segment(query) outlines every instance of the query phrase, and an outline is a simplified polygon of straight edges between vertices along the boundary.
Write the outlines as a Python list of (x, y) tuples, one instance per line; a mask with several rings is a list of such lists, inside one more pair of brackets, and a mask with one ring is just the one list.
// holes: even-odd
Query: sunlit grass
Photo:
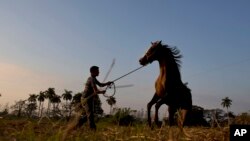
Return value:
[[(69, 131), (65, 139), (67, 141), (131, 141), (163, 141), (171, 139), (174, 141), (190, 141), (188, 140), (197, 141), (229, 141), (229, 127), (214, 128), (206, 127), (185, 127), (183, 132), (179, 131), (179, 127), (171, 127), (167, 126), (159, 128), (155, 127), (152, 131), (145, 123), (136, 124), (133, 126), (119, 126), (115, 124), (105, 120), (97, 122), (97, 130), (93, 131), (89, 130), (86, 124), (79, 128)], [(68, 122), (62, 120), (58, 121), (48, 120), (50, 119), (44, 119), (40, 121), (36, 120), (22, 119), (0, 119), (0, 140), (3, 141), (61, 141), (67, 127)], [(244, 123), (249, 124), (249, 117), (244, 117)], [(237, 122), (241, 121), (238, 117)]]

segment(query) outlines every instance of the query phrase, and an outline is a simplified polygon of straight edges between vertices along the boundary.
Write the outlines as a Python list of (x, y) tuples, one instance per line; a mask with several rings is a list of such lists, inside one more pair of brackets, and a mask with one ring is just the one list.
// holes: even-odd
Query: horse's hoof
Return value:
[(151, 124), (147, 126), (152, 130), (154, 129), (154, 125), (153, 127)]
[(162, 126), (161, 122), (160, 124), (159, 122), (157, 125), (158, 128), (161, 128)]
[(154, 130), (154, 126), (150, 126), (150, 129), (153, 130)]
[(159, 121), (154, 123), (156, 124), (158, 128), (161, 128), (162, 124), (163, 123)]

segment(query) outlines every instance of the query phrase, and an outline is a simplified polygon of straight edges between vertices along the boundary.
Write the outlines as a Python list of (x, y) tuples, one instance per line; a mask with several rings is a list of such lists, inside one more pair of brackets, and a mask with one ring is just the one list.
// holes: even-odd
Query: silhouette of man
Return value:
[(99, 77), (99, 67), (97, 66), (93, 66), (90, 68), (90, 72), (91, 76), (88, 78), (86, 84), (85, 82), (85, 86), (81, 100), (82, 106), (84, 107), (88, 122), (90, 128), (94, 130), (96, 130), (96, 126), (94, 120), (94, 97), (98, 95), (96, 94), (103, 94), (107, 91), (103, 90), (99, 90), (97, 87), (97, 85), (101, 87), (103, 87), (112, 84), (112, 82), (102, 83), (99, 82), (96, 78), (98, 75)]

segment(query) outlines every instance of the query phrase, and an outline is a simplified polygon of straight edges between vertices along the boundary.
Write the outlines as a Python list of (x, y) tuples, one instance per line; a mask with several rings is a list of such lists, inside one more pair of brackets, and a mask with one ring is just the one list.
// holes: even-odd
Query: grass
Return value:
[[(92, 131), (88, 129), (87, 125), (77, 129), (71, 130), (65, 135), (65, 129), (67, 129), (68, 123), (65, 121), (60, 120), (58, 121), (54, 121), (47, 119), (40, 120), (20, 119), (0, 119), (0, 140), (3, 141), (61, 141), (63, 136), (66, 135), (65, 138), (66, 141), (126, 141), (168, 141), (166, 140), (180, 141), (229, 141), (229, 127), (214, 128), (198, 127), (185, 127), (184, 130), (186, 132), (180, 132), (179, 127), (171, 127), (167, 126), (159, 128), (155, 128), (152, 130), (145, 124), (140, 123), (133, 126), (127, 126), (129, 127), (115, 125), (110, 122), (106, 120), (100, 120), (97, 124), (97, 131)], [(250, 124), (250, 117), (244, 117), (244, 123)], [(238, 117), (237, 122), (241, 121)]]

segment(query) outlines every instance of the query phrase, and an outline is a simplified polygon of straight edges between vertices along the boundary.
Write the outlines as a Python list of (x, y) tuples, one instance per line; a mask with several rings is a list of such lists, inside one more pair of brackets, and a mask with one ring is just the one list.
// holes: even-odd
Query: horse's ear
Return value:
[(161, 44), (162, 40), (161, 41), (160, 39), (159, 44)]
[(155, 43), (151, 42), (152, 45)]

